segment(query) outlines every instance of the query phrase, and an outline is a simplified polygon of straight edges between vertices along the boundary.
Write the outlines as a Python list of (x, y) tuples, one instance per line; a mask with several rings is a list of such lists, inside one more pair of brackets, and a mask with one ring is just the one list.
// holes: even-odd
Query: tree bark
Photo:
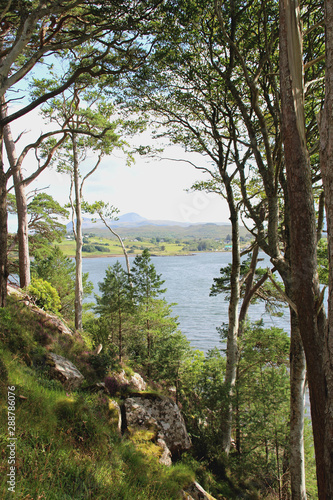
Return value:
[(305, 355), (298, 327), (298, 321), (296, 313), (290, 307), (291, 338), (290, 355), (290, 442), (289, 440), (290, 451), (289, 455), (290, 459), (291, 497), (294, 500), (305, 500), (306, 498), (304, 446), (304, 414), (305, 400), (306, 378), (306, 368)]
[[(16, 200), (18, 225), (17, 235), (18, 239), (19, 267), (20, 288), (24, 288), (28, 286), (30, 282), (30, 261), (29, 252), (28, 229), (28, 223), (27, 202), (24, 183), (23, 185), (23, 177), (20, 169), (17, 168), (17, 154), (15, 144), (12, 135), (10, 126), (8, 123), (4, 128), (4, 138), (8, 160), (13, 173), (14, 184)], [(7, 114), (7, 107), (2, 105), (2, 117)]]
[(232, 227), (232, 265), (230, 283), (231, 289), (228, 313), (228, 321), (229, 319), (228, 330), (226, 360), (225, 384), (228, 395), (227, 408), (221, 413), (222, 450), (228, 455), (230, 451), (233, 415), (233, 408), (232, 397), (233, 399), (237, 375), (237, 369), (239, 357), (238, 344), (239, 320), (238, 321), (240, 293), (240, 247), (239, 232), (238, 211), (235, 204), (231, 182), (230, 178), (225, 174), (222, 175), (227, 194), (227, 198), (230, 212), (230, 219)]
[(316, 246), (317, 242), (315, 215), (310, 164), (306, 145), (305, 132), (302, 57), (302, 44), (299, 19), (299, 6), (296, 0), (280, 0), (280, 73), (282, 116), (282, 126), (290, 208), (291, 242), (291, 266), (293, 295), (297, 308), (299, 327), (307, 363), (308, 379), (317, 470), (318, 492), (320, 500), (327, 500), (332, 497), (329, 493), (329, 478), (325, 469), (324, 453), (325, 449), (325, 417), (323, 409), (327, 401), (327, 382), (324, 371), (323, 354), (325, 316), (322, 307), (318, 312), (318, 303), (320, 292), (317, 271)]
[(7, 239), (8, 235), (7, 220), (7, 176), (4, 170), (3, 159), (3, 129), (0, 125), (0, 307), (6, 307), (7, 289), (8, 270), (7, 265)]
[(74, 180), (75, 202), (76, 226), (75, 236), (76, 238), (76, 271), (75, 294), (75, 329), (82, 330), (82, 312), (83, 294), (82, 271), (82, 248), (83, 244), (82, 231), (82, 224), (81, 195), (80, 188), (79, 165), (76, 136), (74, 132), (72, 136), (73, 156), (73, 174)]
[(320, 127), (320, 160), (325, 200), (329, 257), (329, 284), (328, 317), (327, 326), (323, 343), (324, 349), (325, 377), (327, 396), (325, 407), (324, 463), (327, 486), (327, 498), (333, 498), (333, 4), (332, 0), (326, 0), (325, 7), (326, 62), (325, 85), (325, 98)]

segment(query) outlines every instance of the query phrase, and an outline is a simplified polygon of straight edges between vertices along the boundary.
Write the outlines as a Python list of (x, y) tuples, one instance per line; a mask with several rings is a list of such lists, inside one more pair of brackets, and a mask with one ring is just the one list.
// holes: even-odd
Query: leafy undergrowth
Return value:
[[(120, 436), (112, 423), (112, 409), (109, 405), (109, 398), (101, 394), (90, 394), (83, 392), (66, 392), (59, 382), (49, 379), (47, 369), (42, 360), (45, 352), (49, 349), (77, 361), (79, 365), (87, 364), (86, 370), (92, 380), (93, 374), (88, 365), (81, 341), (48, 330), (22, 303), (10, 297), (8, 307), (0, 311), (0, 388), (1, 392), (0, 439), (1, 460), (0, 465), (0, 497), (41, 500), (75, 499), (154, 500), (169, 500), (181, 498), (180, 491), (195, 478), (190, 468), (180, 463), (169, 468), (159, 465), (153, 449), (145, 448), (144, 454), (130, 441)], [(9, 465), (7, 395), (8, 387), (15, 386), (15, 396), (16, 478), (15, 495), (8, 490)]]

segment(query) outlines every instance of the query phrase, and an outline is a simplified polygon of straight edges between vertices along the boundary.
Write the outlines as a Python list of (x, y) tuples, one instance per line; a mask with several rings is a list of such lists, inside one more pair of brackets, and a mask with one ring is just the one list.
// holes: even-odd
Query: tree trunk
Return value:
[(81, 197), (80, 188), (79, 165), (77, 146), (76, 136), (74, 133), (72, 137), (73, 155), (73, 170), (75, 197), (76, 230), (76, 271), (75, 294), (75, 329), (82, 330), (82, 312), (83, 294), (82, 271), (82, 248), (83, 244), (82, 231), (82, 222)]
[(232, 265), (230, 282), (231, 290), (228, 313), (228, 334), (227, 341), (226, 362), (225, 385), (227, 390), (228, 398), (226, 409), (221, 413), (222, 449), (228, 455), (230, 451), (233, 414), (233, 405), (232, 401), (237, 375), (237, 369), (239, 357), (238, 344), (238, 339), (239, 321), (238, 321), (240, 293), (240, 245), (239, 234), (238, 211), (235, 205), (230, 178), (224, 175), (223, 181), (226, 188), (230, 214), (230, 219), (232, 226)]
[(327, 500), (332, 497), (329, 493), (329, 478), (325, 469), (324, 453), (325, 447), (325, 417), (324, 410), (327, 399), (327, 382), (324, 371), (323, 357), (325, 318), (322, 308), (318, 311), (320, 292), (317, 271), (316, 246), (316, 223), (312, 187), (310, 164), (306, 145), (305, 132), (302, 63), (302, 46), (299, 19), (299, 7), (296, 1), (280, 0), (280, 69), (282, 120), (282, 126), (290, 208), (291, 238), (291, 256), (292, 290), (297, 309), (300, 333), (304, 347), (307, 364), (311, 409), (317, 470), (318, 490), (320, 500)]
[(7, 223), (7, 177), (4, 171), (3, 158), (3, 130), (0, 125), (0, 307), (6, 307), (7, 289), (8, 270), (7, 267), (7, 238), (8, 234)]
[(244, 330), (245, 325), (248, 311), (252, 299), (254, 294), (253, 291), (253, 285), (257, 264), (258, 260), (259, 248), (258, 244), (255, 244), (252, 252), (252, 256), (249, 273), (245, 281), (245, 288), (244, 297), (240, 311), (239, 316), (239, 337)]
[(327, 328), (325, 332), (325, 337), (323, 342), (324, 348), (324, 356), (327, 398), (325, 406), (325, 424), (324, 447), (324, 468), (326, 477), (327, 489), (327, 498), (333, 498), (333, 4), (332, 0), (326, 0), (325, 5), (326, 58), (325, 89), (325, 100), (320, 129), (320, 161), (325, 197), (327, 230), (329, 257), (329, 291)]
[(122, 360), (122, 320), (121, 309), (119, 306), (118, 313), (119, 326), (118, 330), (119, 350), (119, 361), (121, 364)]
[(302, 344), (298, 326), (297, 314), (290, 308), (291, 330), (290, 363), (290, 439), (289, 443), (290, 449), (289, 455), (290, 459), (291, 497), (294, 500), (304, 500), (308, 497), (306, 495), (305, 474), (304, 447), (304, 415), (305, 399), (306, 377), (306, 366), (304, 350)]
[[(30, 260), (29, 253), (28, 230), (28, 222), (27, 203), (25, 191), (25, 187), (23, 183), (23, 177), (21, 171), (16, 168), (18, 160), (16, 150), (15, 143), (12, 136), (10, 125), (8, 123), (4, 128), (4, 139), (6, 147), (7, 155), (10, 166), (13, 172), (13, 176), (16, 200), (18, 224), (18, 228), (17, 232), (18, 240), (19, 268), (20, 287), (24, 288), (28, 286), (30, 282)], [(7, 116), (7, 106), (2, 106), (2, 116)]]

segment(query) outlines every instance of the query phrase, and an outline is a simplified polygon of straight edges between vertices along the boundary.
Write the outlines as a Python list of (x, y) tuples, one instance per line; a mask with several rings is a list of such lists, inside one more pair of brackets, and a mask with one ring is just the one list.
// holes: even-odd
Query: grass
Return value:
[[(47, 368), (42, 362), (43, 354), (51, 349), (77, 362), (80, 369), (84, 368), (85, 358), (79, 354), (84, 347), (79, 339), (63, 336), (52, 330), (48, 331), (24, 304), (9, 297), (8, 306), (0, 312), (0, 387), (1, 395), (0, 418), (0, 497), (4, 499), (15, 498), (34, 500), (100, 499), (127, 500), (170, 500), (180, 498), (180, 491), (195, 478), (190, 468), (180, 463), (169, 468), (162, 466), (157, 462), (155, 445), (148, 440), (138, 446), (130, 440), (120, 436), (115, 425), (109, 399), (105, 394), (91, 394), (81, 391), (69, 393), (64, 390), (60, 383), (49, 378)], [(7, 394), (8, 386), (15, 386), (16, 403), (15, 407), (16, 467), (16, 484), (15, 495), (8, 490), (7, 477), (9, 470)]]
[[(141, 254), (144, 248), (148, 248), (152, 255), (187, 255), (189, 251), (183, 250), (183, 244), (169, 243), (152, 244), (150, 240), (137, 241), (133, 240), (127, 240), (124, 242), (127, 253), (134, 254)], [(123, 255), (123, 251), (120, 243), (116, 240), (99, 237), (89, 237), (89, 245), (108, 245), (106, 252), (97, 251), (91, 252), (83, 252), (83, 257), (99, 257), (113, 255)], [(72, 257), (75, 256), (75, 240), (64, 240), (59, 244), (57, 244), (65, 255)]]

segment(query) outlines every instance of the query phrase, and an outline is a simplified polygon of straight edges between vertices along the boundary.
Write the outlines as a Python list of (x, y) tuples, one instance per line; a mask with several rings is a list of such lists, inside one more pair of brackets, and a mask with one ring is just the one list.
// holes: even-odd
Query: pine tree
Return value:
[(131, 281), (133, 286), (132, 293), (134, 303), (139, 306), (142, 312), (142, 320), (146, 338), (147, 366), (147, 372), (149, 377), (151, 373), (152, 343), (154, 333), (152, 329), (152, 313), (154, 309), (154, 304), (158, 296), (165, 293), (166, 289), (161, 288), (165, 281), (161, 279), (161, 275), (157, 274), (154, 264), (152, 264), (150, 254), (148, 249), (144, 249), (143, 254), (135, 257), (131, 273)]
[[(130, 294), (128, 275), (122, 267), (118, 260), (114, 266), (109, 266), (106, 271), (106, 275), (103, 281), (98, 284), (100, 292), (102, 293), (102, 297), (96, 297), (97, 304), (94, 309), (97, 313), (110, 318), (112, 327), (118, 331), (118, 345), (119, 361), (122, 362), (123, 352), (124, 321), (127, 313), (133, 309), (133, 305)], [(113, 332), (111, 331), (111, 335), (113, 338)]]

